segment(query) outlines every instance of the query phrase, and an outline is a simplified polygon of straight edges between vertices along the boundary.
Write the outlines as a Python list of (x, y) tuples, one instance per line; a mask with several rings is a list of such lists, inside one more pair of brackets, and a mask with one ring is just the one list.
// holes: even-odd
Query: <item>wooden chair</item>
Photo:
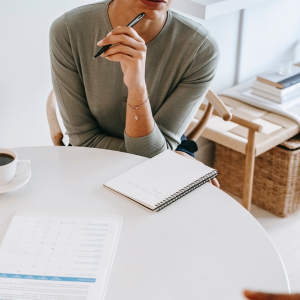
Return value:
[[(188, 132), (187, 137), (189, 139), (195, 141), (199, 138), (204, 129), (212, 114), (216, 114), (220, 116), (223, 120), (227, 121), (231, 120), (232, 116), (230, 112), (226, 107), (222, 101), (216, 94), (209, 90), (205, 98), (209, 101), (207, 106), (200, 106), (205, 109), (204, 115), (194, 127)], [(63, 142), (63, 134), (59, 124), (56, 112), (56, 99), (53, 89), (49, 95), (47, 101), (46, 107), (48, 123), (49, 123), (51, 137), (54, 145), (57, 146), (65, 146)]]
[[(222, 100), (215, 94), (209, 90), (206, 96), (208, 103), (202, 103), (198, 111), (204, 111), (200, 119), (194, 118), (187, 131), (186, 135), (188, 139), (196, 141), (202, 133), (205, 137), (218, 143), (220, 142), (217, 138), (213, 138), (205, 133), (203, 132), (212, 114), (220, 117), (226, 121), (230, 121), (248, 129), (247, 143), (244, 151), (238, 151), (245, 154), (245, 173), (243, 181), (243, 206), (248, 210), (250, 210), (252, 194), (253, 179), (254, 171), (255, 157), (261, 153), (257, 149), (256, 135), (262, 132), (262, 126), (253, 122), (232, 114), (227, 108)], [(47, 114), (51, 135), (54, 145), (59, 146), (63, 146), (63, 135), (58, 122), (56, 112), (56, 99), (53, 91), (51, 91), (47, 101)], [(286, 140), (299, 132), (298, 124), (295, 125), (288, 134), (284, 134)], [(282, 142), (276, 140), (269, 144), (273, 147)], [(230, 143), (230, 139), (227, 137), (227, 143)], [(223, 143), (224, 146), (230, 147), (231, 146)]]
[[(256, 153), (255, 154), (256, 140), (256, 133), (260, 133), (262, 131), (263, 127), (260, 125), (232, 114), (230, 114), (231, 118), (230, 121), (248, 129), (248, 139), (245, 151), (245, 173), (243, 181), (243, 201), (242, 205), (249, 211), (251, 206), (252, 191), (254, 170), (254, 166)], [(228, 121), (228, 115), (223, 111), (222, 115), (216, 108), (215, 110), (210, 107), (210, 103), (207, 104), (201, 103), (200, 110), (208, 111), (212, 110), (212, 114), (217, 116), (221, 115), (224, 120)], [(198, 122), (193, 129), (187, 134), (187, 138), (196, 140), (198, 138), (205, 128), (202, 127), (197, 134), (195, 139), (192, 134), (190, 136), (190, 132), (193, 133), (196, 129), (200, 127), (200, 124), (204, 118), (205, 113), (201, 120), (195, 122)], [(203, 133), (204, 137), (219, 143), (219, 141), (213, 139), (205, 134)], [(207, 97), (211, 103), (214, 99)], [(218, 97), (219, 101), (225, 106), (222, 100)], [(226, 139), (229, 140), (229, 138)]]

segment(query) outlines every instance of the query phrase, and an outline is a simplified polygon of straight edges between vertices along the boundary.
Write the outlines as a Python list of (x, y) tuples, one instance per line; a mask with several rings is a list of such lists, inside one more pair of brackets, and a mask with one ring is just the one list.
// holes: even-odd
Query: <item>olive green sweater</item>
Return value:
[(54, 21), (50, 31), (50, 50), (53, 85), (61, 115), (72, 145), (123, 151), (147, 157), (152, 157), (167, 149), (175, 150), (183, 134), (194, 116), (206, 93), (214, 76), (218, 59), (218, 48), (215, 41), (204, 27), (189, 19), (169, 10), (166, 22), (163, 28), (155, 38), (147, 44), (146, 65), (146, 72), (145, 77), (149, 99), (155, 123), (153, 131), (146, 136), (134, 138), (127, 135), (125, 131), (127, 88), (123, 81), (123, 73), (119, 63), (110, 61), (100, 57), (93, 60), (93, 56), (100, 48), (95, 44), (105, 37), (112, 29), (108, 14), (109, 1), (87, 5), (71, 10)]

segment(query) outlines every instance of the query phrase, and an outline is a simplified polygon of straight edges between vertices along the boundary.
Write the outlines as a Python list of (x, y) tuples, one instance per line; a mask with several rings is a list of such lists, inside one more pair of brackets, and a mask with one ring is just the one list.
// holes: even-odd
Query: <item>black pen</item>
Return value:
[[(136, 25), (145, 15), (145, 13), (142, 13), (140, 14), (129, 23), (126, 27), (132, 27)], [(111, 44), (107, 45), (106, 45), (101, 48), (96, 54), (93, 58), (93, 59), (99, 56), (107, 50), (113, 45)]]

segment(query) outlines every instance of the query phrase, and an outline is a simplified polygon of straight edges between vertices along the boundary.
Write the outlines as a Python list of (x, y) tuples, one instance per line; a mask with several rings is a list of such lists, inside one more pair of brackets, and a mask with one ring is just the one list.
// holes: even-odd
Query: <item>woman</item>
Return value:
[[(50, 45), (53, 85), (62, 117), (72, 145), (91, 147), (122, 151), (148, 157), (152, 157), (168, 149), (175, 150), (179, 154), (187, 156), (197, 150), (196, 144), (190, 141), (184, 141), (184, 133), (196, 112), (208, 89), (215, 73), (218, 57), (218, 47), (208, 31), (199, 24), (169, 10), (173, 0), (152, 1), (148, 0), (106, 0), (106, 1), (80, 7), (68, 12), (54, 21), (50, 31)], [(147, 15), (133, 28), (125, 27), (129, 22), (142, 12)], [(100, 46), (115, 44), (99, 57), (92, 59)]]

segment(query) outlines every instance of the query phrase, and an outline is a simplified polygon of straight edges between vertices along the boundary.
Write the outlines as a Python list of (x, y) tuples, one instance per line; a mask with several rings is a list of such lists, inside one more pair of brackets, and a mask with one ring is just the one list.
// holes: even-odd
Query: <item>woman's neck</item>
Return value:
[[(129, 9), (126, 5), (126, 1), (121, 1), (113, 0), (110, 4), (108, 10), (109, 17), (112, 27), (115, 28), (118, 26), (125, 26), (137, 16), (138, 14), (132, 10)], [(158, 18), (153, 20), (146, 19), (147, 16), (142, 19), (139, 23), (134, 26), (134, 28), (141, 37), (147, 43), (154, 39), (163, 27), (166, 21), (167, 13), (165, 13)]]

